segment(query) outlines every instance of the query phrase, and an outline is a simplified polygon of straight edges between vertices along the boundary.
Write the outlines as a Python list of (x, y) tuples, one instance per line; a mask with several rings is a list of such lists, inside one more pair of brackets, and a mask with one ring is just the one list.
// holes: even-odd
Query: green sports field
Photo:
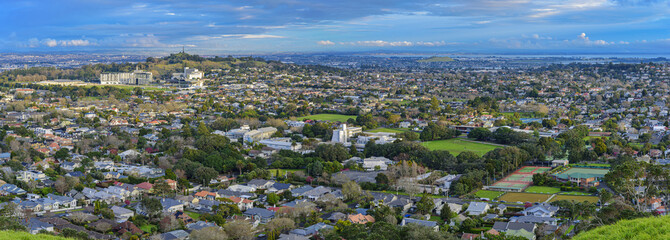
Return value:
[(500, 199), (497, 199), (501, 201), (512, 202), (544, 202), (552, 195), (548, 194), (524, 193), (510, 192), (509, 192), (498, 198)]
[(449, 151), (452, 155), (457, 155), (465, 151), (471, 151), (476, 153), (481, 156), (490, 151), (497, 148), (501, 148), (499, 146), (477, 142), (465, 141), (461, 139), (456, 138), (452, 139), (423, 142), (421, 144), (431, 150), (444, 150)]
[(352, 115), (332, 114), (318, 114), (314, 115), (311, 115), (299, 118), (304, 120), (307, 119), (315, 120), (320, 121), (334, 121), (345, 122), (349, 119), (356, 119), (357, 116)]
[(593, 194), (583, 192), (571, 191), (569, 192), (562, 192), (558, 194), (567, 195), (575, 195), (586, 196), (590, 196)]
[(551, 187), (537, 186), (531, 186), (526, 189), (525, 192), (530, 193), (534, 193), (553, 194), (558, 193), (560, 192), (560, 188)]
[(367, 132), (380, 133), (378, 132), (393, 133), (401, 133), (409, 131), (409, 129), (403, 128), (375, 128), (377, 129), (370, 130)]
[(566, 200), (578, 202), (582, 202), (585, 201), (593, 203), (597, 203), (599, 199), (598, 197), (592, 196), (582, 196), (570, 195), (566, 195), (558, 194), (560, 195), (556, 195), (553, 199), (552, 197), (551, 202), (553, 202), (561, 200)]
[(480, 198), (485, 198), (490, 199), (492, 200), (497, 198), (503, 194), (504, 194), (504, 192), (498, 191), (482, 190), (480, 190), (476, 192), (475, 195), (476, 196)]

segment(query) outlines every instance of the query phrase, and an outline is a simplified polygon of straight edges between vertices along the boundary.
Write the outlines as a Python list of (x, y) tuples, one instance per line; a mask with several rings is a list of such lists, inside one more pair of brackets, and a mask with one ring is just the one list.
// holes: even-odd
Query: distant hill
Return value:
[(670, 239), (670, 216), (665, 216), (661, 217), (656, 217), (642, 218), (631, 220), (623, 220), (611, 225), (603, 226), (579, 234), (574, 237), (573, 240), (614, 239), (634, 239), (639, 240), (666, 239)]
[(418, 62), (423, 62), (421, 63), (428, 62), (448, 62), (455, 61), (455, 60), (449, 57), (430, 57), (430, 58), (418, 60)]
[(100, 64), (85, 65), (80, 68), (70, 69), (64, 69), (52, 67), (34, 67), (27, 69), (15, 69), (8, 71), (0, 72), (0, 81), (6, 79), (10, 81), (27, 82), (34, 82), (55, 79), (71, 79), (89, 81), (94, 81), (98, 80), (101, 73), (106, 72), (131, 72), (136, 69), (151, 72), (155, 79), (170, 79), (173, 73), (183, 72), (184, 67), (196, 68), (206, 73), (216, 69), (230, 70), (266, 67), (274, 71), (302, 72), (300, 71), (312, 72), (306, 75), (318, 75), (321, 73), (336, 73), (341, 76), (348, 74), (348, 71), (332, 67), (316, 65), (304, 65), (286, 64), (278, 61), (266, 60), (254, 57), (218, 57), (208, 58), (181, 52), (160, 58), (148, 57), (146, 62), (134, 63), (122, 63)]
[(64, 238), (62, 237), (45, 234), (36, 234), (34, 235), (27, 232), (11, 231), (0, 231), (0, 240), (10, 240), (8, 239), (15, 240), (72, 240), (72, 238)]

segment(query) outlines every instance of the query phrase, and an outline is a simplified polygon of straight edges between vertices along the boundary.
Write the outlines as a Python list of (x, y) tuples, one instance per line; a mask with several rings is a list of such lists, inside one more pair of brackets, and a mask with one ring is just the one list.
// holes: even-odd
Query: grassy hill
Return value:
[(430, 58), (418, 60), (418, 62), (426, 63), (429, 62), (448, 62), (455, 61), (455, 60), (449, 57), (430, 57)]
[(7, 231), (0, 231), (0, 240), (71, 240), (71, 238), (65, 238), (57, 236), (50, 235), (44, 234), (38, 234), (34, 235), (27, 232)]
[(650, 239), (648, 240), (657, 239), (670, 239), (670, 220), (670, 216), (665, 216), (661, 217), (654, 217), (620, 221), (615, 224), (599, 227), (589, 231), (578, 234), (572, 239), (577, 240), (609, 239), (630, 239), (643, 240)]

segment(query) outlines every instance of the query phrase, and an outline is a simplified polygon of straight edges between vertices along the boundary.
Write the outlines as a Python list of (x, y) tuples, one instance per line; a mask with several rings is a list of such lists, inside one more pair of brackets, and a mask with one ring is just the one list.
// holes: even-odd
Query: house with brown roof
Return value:
[(364, 215), (360, 213), (359, 213), (355, 215), (348, 215), (348, 217), (347, 217), (350, 222), (358, 224), (365, 224), (369, 222), (374, 223), (375, 221), (374, 217), (368, 215)]
[(254, 201), (244, 198), (233, 196), (227, 198), (233, 201), (232, 202), (236, 204), (241, 211), (245, 211), (245, 210), (253, 207), (253, 203)]
[(194, 193), (194, 197), (201, 199), (212, 200), (214, 200), (219, 197), (217, 193), (210, 192), (208, 191), (204, 191), (204, 190), (199, 192), (195, 194)]
[(135, 187), (144, 191), (150, 191), (152, 188), (153, 186), (154, 185), (148, 182), (142, 182), (142, 183), (135, 185)]
[(120, 234), (125, 234), (123, 233), (129, 232), (133, 234), (134, 235), (138, 235), (143, 233), (143, 231), (130, 221), (126, 221), (124, 222), (119, 224), (114, 227), (114, 231)]

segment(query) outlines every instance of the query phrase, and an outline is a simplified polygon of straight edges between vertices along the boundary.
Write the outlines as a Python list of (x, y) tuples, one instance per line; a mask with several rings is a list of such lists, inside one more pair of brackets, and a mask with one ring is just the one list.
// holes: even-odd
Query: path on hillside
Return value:
[(546, 201), (545, 199), (544, 203), (550, 202), (549, 201), (554, 198), (557, 194), (552, 194), (552, 196), (550, 196)]

